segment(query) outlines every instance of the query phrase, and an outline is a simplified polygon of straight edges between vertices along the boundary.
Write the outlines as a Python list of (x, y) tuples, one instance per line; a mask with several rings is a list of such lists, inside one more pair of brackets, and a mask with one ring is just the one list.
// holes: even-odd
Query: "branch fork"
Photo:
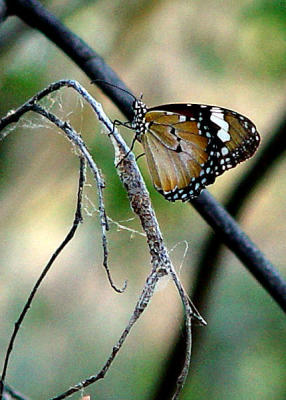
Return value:
[[(32, 111), (42, 115), (58, 127), (79, 151), (80, 155), (80, 175), (75, 218), (71, 230), (65, 239), (53, 255), (37, 281), (16, 323), (7, 351), (0, 386), (0, 398), (1, 400), (10, 356), (17, 333), (40, 285), (57, 257), (73, 236), (79, 223), (82, 222), (82, 199), (85, 176), (86, 164), (91, 170), (97, 185), (100, 220), (102, 230), (103, 264), (106, 270), (109, 281), (114, 290), (121, 293), (126, 289), (127, 281), (120, 290), (113, 282), (108, 264), (108, 255), (107, 238), (108, 222), (104, 205), (103, 192), (105, 185), (99, 170), (80, 135), (76, 132), (68, 122), (61, 120), (53, 114), (44, 109), (39, 103), (45, 96), (66, 86), (74, 89), (88, 102), (105, 128), (114, 148), (115, 156), (114, 163), (117, 167), (117, 171), (120, 179), (126, 189), (130, 202), (131, 207), (140, 220), (143, 229), (146, 235), (151, 259), (151, 269), (128, 324), (122, 333), (105, 364), (98, 373), (75, 385), (63, 393), (53, 398), (52, 400), (63, 399), (104, 377), (130, 331), (151, 300), (157, 284), (161, 277), (169, 274), (174, 282), (181, 298), (185, 310), (187, 335), (186, 344), (186, 356), (182, 372), (178, 378), (176, 390), (173, 399), (178, 398), (188, 373), (191, 356), (191, 328), (193, 319), (197, 321), (202, 325), (206, 325), (206, 323), (190, 300), (183, 287), (171, 261), (161, 233), (155, 213), (151, 205), (150, 198), (144, 182), (133, 155), (116, 128), (107, 117), (99, 103), (77, 82), (72, 80), (62, 80), (52, 84), (31, 98), (23, 105), (0, 120), (0, 131), (10, 124), (17, 122), (27, 111)], [(4, 139), (4, 134), (0, 137), (0, 141)]]

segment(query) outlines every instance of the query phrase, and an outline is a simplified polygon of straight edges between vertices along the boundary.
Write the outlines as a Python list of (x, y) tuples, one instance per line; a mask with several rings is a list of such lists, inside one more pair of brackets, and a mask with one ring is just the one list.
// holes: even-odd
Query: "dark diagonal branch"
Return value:
[[(275, 268), (273, 266), (254, 244), (245, 234), (234, 220), (226, 211), (223, 207), (217, 205), (210, 193), (205, 192), (198, 198), (192, 201), (192, 203), (196, 209), (200, 212), (211, 226), (214, 227), (218, 236), (236, 255), (244, 265), (248, 269), (282, 309), (286, 312), (286, 283)], [(207, 198), (207, 206), (206, 208), (204, 198)], [(218, 225), (218, 220), (221, 223)]]

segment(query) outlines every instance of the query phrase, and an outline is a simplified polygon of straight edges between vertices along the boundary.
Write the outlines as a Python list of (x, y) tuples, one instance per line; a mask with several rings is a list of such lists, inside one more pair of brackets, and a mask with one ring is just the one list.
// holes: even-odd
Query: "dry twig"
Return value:
[[(110, 356), (102, 368), (98, 373), (79, 383), (53, 399), (63, 399), (96, 381), (104, 377), (134, 324), (148, 305), (153, 295), (157, 283), (161, 277), (170, 274), (177, 288), (185, 308), (187, 333), (185, 362), (177, 383), (177, 388), (173, 398), (177, 398), (185, 382), (191, 359), (191, 326), (193, 317), (202, 324), (206, 324), (187, 295), (175, 271), (164, 243), (155, 214), (152, 208), (149, 196), (142, 177), (132, 154), (118, 132), (103, 111), (101, 105), (92, 98), (87, 91), (76, 82), (71, 80), (64, 80), (52, 84), (32, 98), (22, 106), (9, 114), (0, 121), (0, 130), (13, 122), (17, 122), (22, 115), (29, 111), (33, 111), (42, 115), (60, 128), (71, 142), (77, 147), (81, 155), (81, 170), (77, 210), (75, 219), (72, 229), (73, 235), (78, 223), (82, 220), (81, 211), (82, 190), (85, 176), (84, 172), (83, 159), (87, 163), (94, 175), (97, 184), (99, 201), (99, 209), (102, 232), (102, 239), (104, 259), (103, 264), (107, 272), (110, 283), (116, 291), (121, 292), (126, 288), (126, 282), (123, 289), (117, 289), (112, 280), (107, 262), (108, 254), (106, 234), (108, 227), (103, 198), (102, 190), (105, 186), (100, 173), (82, 138), (73, 129), (70, 125), (44, 109), (38, 102), (48, 94), (65, 86), (72, 87), (88, 102), (107, 131), (115, 150), (115, 158), (114, 163), (118, 166), (117, 170), (120, 178), (127, 191), (132, 209), (139, 217), (147, 238), (151, 259), (152, 269), (146, 280), (144, 287), (127, 326), (124, 330), (117, 343), (113, 348)], [(71, 238), (71, 232), (53, 255), (50, 261), (43, 271), (34, 288), (16, 324), (8, 349), (1, 382), (4, 383), (7, 370), (9, 357), (13, 348), (13, 344), (21, 323), (29, 308), (38, 288), (58, 254)]]

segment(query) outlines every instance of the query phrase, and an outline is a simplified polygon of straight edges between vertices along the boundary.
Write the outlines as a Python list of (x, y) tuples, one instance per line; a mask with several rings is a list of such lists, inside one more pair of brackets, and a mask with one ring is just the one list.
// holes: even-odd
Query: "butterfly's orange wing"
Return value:
[(225, 171), (234, 167), (239, 163), (252, 156), (258, 146), (260, 138), (253, 123), (245, 117), (233, 111), (218, 107), (190, 104), (169, 104), (148, 109), (145, 115), (145, 132), (140, 138), (145, 151), (148, 165), (155, 188), (169, 200), (173, 201), (180, 199), (184, 201), (197, 196), (205, 186), (214, 182), (216, 176), (220, 175)]

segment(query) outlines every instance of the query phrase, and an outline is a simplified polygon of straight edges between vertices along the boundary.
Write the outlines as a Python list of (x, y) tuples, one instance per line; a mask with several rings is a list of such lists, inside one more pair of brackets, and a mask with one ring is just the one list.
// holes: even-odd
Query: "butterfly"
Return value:
[(173, 202), (177, 200), (186, 201), (198, 197), (201, 191), (208, 185), (213, 183), (217, 177), (253, 155), (258, 147), (260, 138), (255, 126), (248, 118), (234, 111), (216, 106), (197, 104), (168, 104), (147, 108), (141, 99), (135, 99), (133, 106), (134, 118), (129, 127), (136, 131), (135, 137), (143, 146), (154, 187), (168, 200)]

